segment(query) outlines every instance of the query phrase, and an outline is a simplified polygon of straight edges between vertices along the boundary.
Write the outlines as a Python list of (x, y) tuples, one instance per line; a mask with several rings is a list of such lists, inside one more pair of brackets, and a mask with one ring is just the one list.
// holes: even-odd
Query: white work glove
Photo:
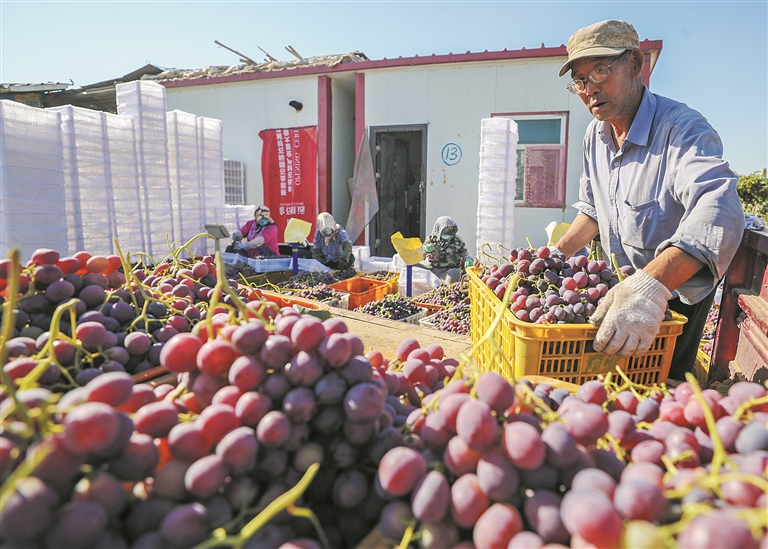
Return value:
[(252, 240), (248, 242), (248, 248), (251, 249), (259, 248), (264, 245), (265, 241), (264, 237), (260, 236), (255, 236)]
[(243, 243), (239, 243), (235, 244), (235, 249), (238, 250), (247, 250), (248, 248), (247, 244)]
[(231, 236), (233, 242), (236, 242), (242, 239), (243, 237), (242, 233), (239, 231), (235, 231), (234, 233), (233, 231), (232, 238)]
[(644, 353), (649, 349), (658, 333), (665, 314), (667, 302), (671, 297), (671, 293), (664, 285), (640, 269), (610, 290), (589, 321), (600, 326), (593, 347), (596, 351), (623, 357)]

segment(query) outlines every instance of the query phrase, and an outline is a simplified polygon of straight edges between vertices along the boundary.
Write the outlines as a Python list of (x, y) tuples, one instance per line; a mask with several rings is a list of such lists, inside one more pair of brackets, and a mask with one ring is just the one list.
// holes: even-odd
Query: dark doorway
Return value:
[(416, 237), (425, 238), (426, 188), (424, 183), (426, 176), (426, 125), (375, 127), (371, 128), (371, 136), (379, 202), (379, 211), (374, 220), (370, 243), (373, 254), (377, 256), (392, 256), (396, 253), (391, 243), (391, 235), (399, 231), (406, 237)]

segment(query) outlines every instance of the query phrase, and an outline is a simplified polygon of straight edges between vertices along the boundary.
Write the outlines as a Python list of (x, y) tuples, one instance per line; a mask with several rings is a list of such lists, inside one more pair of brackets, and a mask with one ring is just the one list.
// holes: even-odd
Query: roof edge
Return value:
[[(351, 62), (330, 67), (320, 66), (289, 68), (274, 71), (237, 74), (218, 77), (209, 77), (181, 80), (158, 81), (166, 88), (174, 88), (209, 85), (289, 77), (364, 71), (390, 68), (488, 61), (567, 57), (566, 46), (548, 47), (543, 45), (539, 48), (511, 50), (472, 52), (457, 54), (451, 53), (439, 55), (419, 56)], [(663, 40), (651, 40), (645, 39), (638, 44), (642, 51), (662, 50)]]

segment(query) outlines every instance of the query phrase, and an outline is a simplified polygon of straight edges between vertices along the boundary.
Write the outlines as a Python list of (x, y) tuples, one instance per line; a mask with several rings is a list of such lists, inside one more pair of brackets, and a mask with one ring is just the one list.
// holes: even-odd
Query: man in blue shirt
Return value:
[(597, 351), (624, 356), (646, 353), (658, 333), (668, 301), (671, 308), (689, 318), (676, 346), (669, 378), (683, 380), (685, 372), (692, 371), (707, 315), (719, 280), (723, 277), (743, 235), (744, 216), (736, 189), (737, 177), (722, 158), (722, 144), (718, 135), (701, 114), (682, 103), (651, 93), (643, 84), (642, 69), (644, 60), (637, 33), (631, 24), (610, 19), (579, 30), (570, 37), (567, 48), (569, 58), (559, 72), (562, 77), (569, 69), (572, 79), (566, 88), (579, 97), (594, 117), (584, 137), (584, 155), (576, 220), (555, 247), (569, 257), (599, 235), (604, 252), (615, 255), (620, 266), (631, 265), (639, 270), (609, 291), (591, 321), (600, 326), (593, 346)]

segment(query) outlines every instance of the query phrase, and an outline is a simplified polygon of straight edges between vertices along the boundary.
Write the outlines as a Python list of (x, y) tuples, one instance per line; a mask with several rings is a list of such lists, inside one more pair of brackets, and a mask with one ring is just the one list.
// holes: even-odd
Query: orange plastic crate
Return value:
[[(673, 321), (663, 322), (659, 333), (649, 351), (642, 355), (633, 357), (621, 357), (596, 352), (591, 348), (598, 328), (589, 324), (559, 324), (553, 325), (528, 323), (518, 320), (509, 309), (502, 310), (502, 302), (478, 277), (479, 268), (469, 268), (468, 272), (471, 308), (471, 333), (477, 363), (483, 371), (495, 371), (510, 380), (535, 375), (548, 377), (579, 385), (600, 375), (615, 371), (617, 366), (634, 382), (646, 385), (665, 382), (668, 377), (677, 336), (681, 333), (688, 318), (673, 312)], [(480, 344), (480, 340), (488, 332), (499, 313), (503, 316), (493, 332), (493, 339), (502, 350), (494, 356), (492, 343), (488, 340)]]
[(377, 301), (384, 298), (389, 292), (389, 283), (385, 281), (381, 281), (359, 277), (358, 276), (329, 285), (329, 287), (339, 292), (345, 293), (349, 293), (349, 309), (352, 310), (372, 301)]

